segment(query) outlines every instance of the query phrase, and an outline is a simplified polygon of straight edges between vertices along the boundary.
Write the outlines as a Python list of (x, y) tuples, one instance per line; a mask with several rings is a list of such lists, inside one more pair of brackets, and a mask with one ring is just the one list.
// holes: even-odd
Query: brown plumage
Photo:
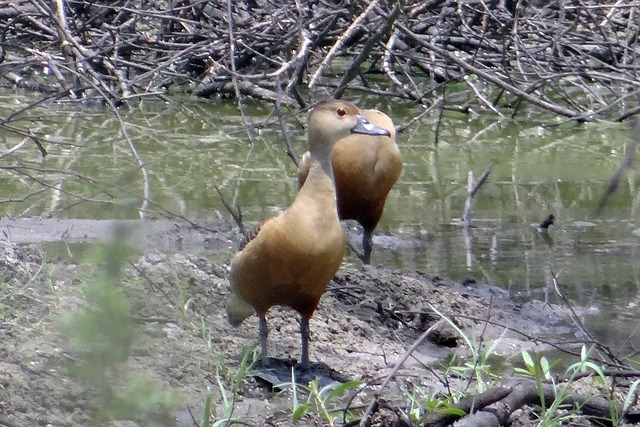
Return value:
[(320, 298), (343, 259), (345, 247), (344, 234), (338, 219), (331, 159), (331, 151), (336, 141), (352, 133), (365, 133), (371, 135), (389, 135), (389, 131), (368, 123), (353, 104), (343, 101), (332, 100), (318, 103), (308, 116), (308, 138), (310, 153), (308, 178), (287, 210), (276, 216), (263, 221), (248, 237), (243, 247), (232, 259), (230, 278), (232, 294), (227, 306), (228, 320), (234, 325), (238, 325), (255, 311), (259, 318), (259, 334), (261, 343), (263, 363), (267, 364), (267, 331), (266, 314), (271, 307), (277, 305), (291, 307), (301, 315), (301, 336), (302, 340), (301, 367), (305, 369), (309, 367), (308, 350), (308, 332), (309, 320), (318, 305)]
[[(338, 214), (341, 220), (353, 219), (363, 226), (363, 260), (366, 264), (370, 263), (372, 244), (372, 234), (382, 215), (387, 196), (402, 171), (402, 160), (395, 139), (395, 129), (392, 121), (387, 115), (377, 110), (363, 110), (362, 114), (369, 122), (390, 130), (390, 138), (386, 137), (354, 134), (346, 136), (335, 144), (332, 156), (332, 161), (336, 185)], [(309, 169), (309, 152), (303, 155), (299, 168), (299, 188), (303, 185), (307, 177)]]

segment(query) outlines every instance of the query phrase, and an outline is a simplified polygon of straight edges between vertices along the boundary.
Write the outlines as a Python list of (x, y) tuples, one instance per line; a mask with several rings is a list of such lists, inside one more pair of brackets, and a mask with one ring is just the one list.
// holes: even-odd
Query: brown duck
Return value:
[[(341, 220), (355, 219), (363, 228), (362, 244), (363, 248), (363, 262), (369, 265), (372, 251), (372, 235), (382, 215), (387, 196), (400, 174), (403, 166), (399, 150), (395, 140), (395, 128), (391, 119), (385, 114), (377, 110), (363, 110), (362, 115), (370, 122), (390, 131), (390, 137), (364, 134), (351, 134), (337, 141), (333, 150), (332, 161), (336, 187), (338, 214)], [(309, 151), (303, 155), (299, 168), (298, 183), (301, 188), (308, 176), (310, 160)]]
[(361, 115), (357, 107), (351, 103), (339, 100), (329, 100), (318, 103), (311, 111), (308, 118), (308, 140), (309, 146), (308, 175), (304, 184), (289, 207), (279, 215), (265, 220), (246, 238), (241, 249), (232, 259), (230, 276), (231, 296), (227, 306), (227, 313), (230, 323), (237, 326), (255, 311), (259, 319), (259, 333), (263, 364), (268, 364), (266, 314), (271, 307), (277, 305), (291, 307), (301, 315), (301, 369), (309, 368), (308, 344), (309, 336), (309, 321), (317, 307), (321, 296), (342, 262), (345, 249), (345, 237), (338, 218), (331, 157), (332, 150), (335, 143), (350, 134), (361, 134), (388, 138), (391, 131), (370, 123)]

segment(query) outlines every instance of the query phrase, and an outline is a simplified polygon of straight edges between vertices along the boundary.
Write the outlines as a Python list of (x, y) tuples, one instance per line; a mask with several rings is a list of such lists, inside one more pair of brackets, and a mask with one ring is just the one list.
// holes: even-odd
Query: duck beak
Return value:
[(381, 127), (371, 123), (365, 118), (361, 115), (358, 115), (356, 124), (351, 130), (352, 133), (368, 135), (375, 136), (385, 136), (390, 137), (390, 131)]

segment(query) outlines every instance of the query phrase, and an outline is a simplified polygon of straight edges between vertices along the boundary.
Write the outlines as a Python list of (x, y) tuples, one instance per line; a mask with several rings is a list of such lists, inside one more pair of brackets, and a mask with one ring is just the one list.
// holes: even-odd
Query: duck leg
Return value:
[(302, 315), (300, 323), (301, 345), (301, 359), (300, 368), (303, 370), (308, 370), (310, 365), (309, 362), (309, 318)]
[(362, 238), (363, 254), (362, 260), (364, 264), (370, 264), (371, 260), (372, 244), (372, 231), (367, 229), (363, 227), (363, 234)]
[(267, 367), (269, 365), (269, 361), (267, 347), (267, 341), (268, 329), (267, 325), (266, 318), (263, 314), (263, 316), (259, 316), (259, 335), (261, 347), (261, 363), (263, 367)]

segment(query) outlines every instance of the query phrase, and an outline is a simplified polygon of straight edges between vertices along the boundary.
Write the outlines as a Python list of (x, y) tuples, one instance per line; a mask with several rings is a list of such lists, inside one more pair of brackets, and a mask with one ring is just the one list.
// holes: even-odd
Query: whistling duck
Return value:
[(308, 343), (309, 335), (309, 320), (317, 307), (321, 296), (342, 262), (345, 249), (345, 237), (337, 215), (336, 196), (332, 169), (331, 154), (334, 143), (352, 133), (389, 137), (391, 131), (367, 122), (355, 105), (342, 100), (329, 100), (318, 103), (311, 111), (308, 118), (309, 168), (308, 178), (289, 207), (279, 215), (262, 221), (244, 240), (239, 252), (232, 258), (230, 276), (231, 296), (227, 306), (228, 322), (236, 326), (255, 311), (259, 319), (259, 329), (262, 363), (268, 366), (266, 314), (271, 307), (277, 305), (291, 307), (301, 315), (301, 369), (309, 369)]
[[(403, 166), (399, 150), (395, 140), (395, 128), (391, 119), (385, 114), (377, 110), (363, 110), (362, 114), (369, 122), (390, 130), (390, 137), (351, 134), (340, 140), (334, 146), (332, 160), (336, 186), (338, 213), (341, 220), (355, 219), (363, 228), (362, 244), (363, 248), (363, 262), (369, 265), (372, 251), (372, 234), (378, 223), (382, 214), (387, 196), (400, 174)], [(309, 152), (302, 156), (299, 168), (299, 188), (305, 183), (309, 169)]]

